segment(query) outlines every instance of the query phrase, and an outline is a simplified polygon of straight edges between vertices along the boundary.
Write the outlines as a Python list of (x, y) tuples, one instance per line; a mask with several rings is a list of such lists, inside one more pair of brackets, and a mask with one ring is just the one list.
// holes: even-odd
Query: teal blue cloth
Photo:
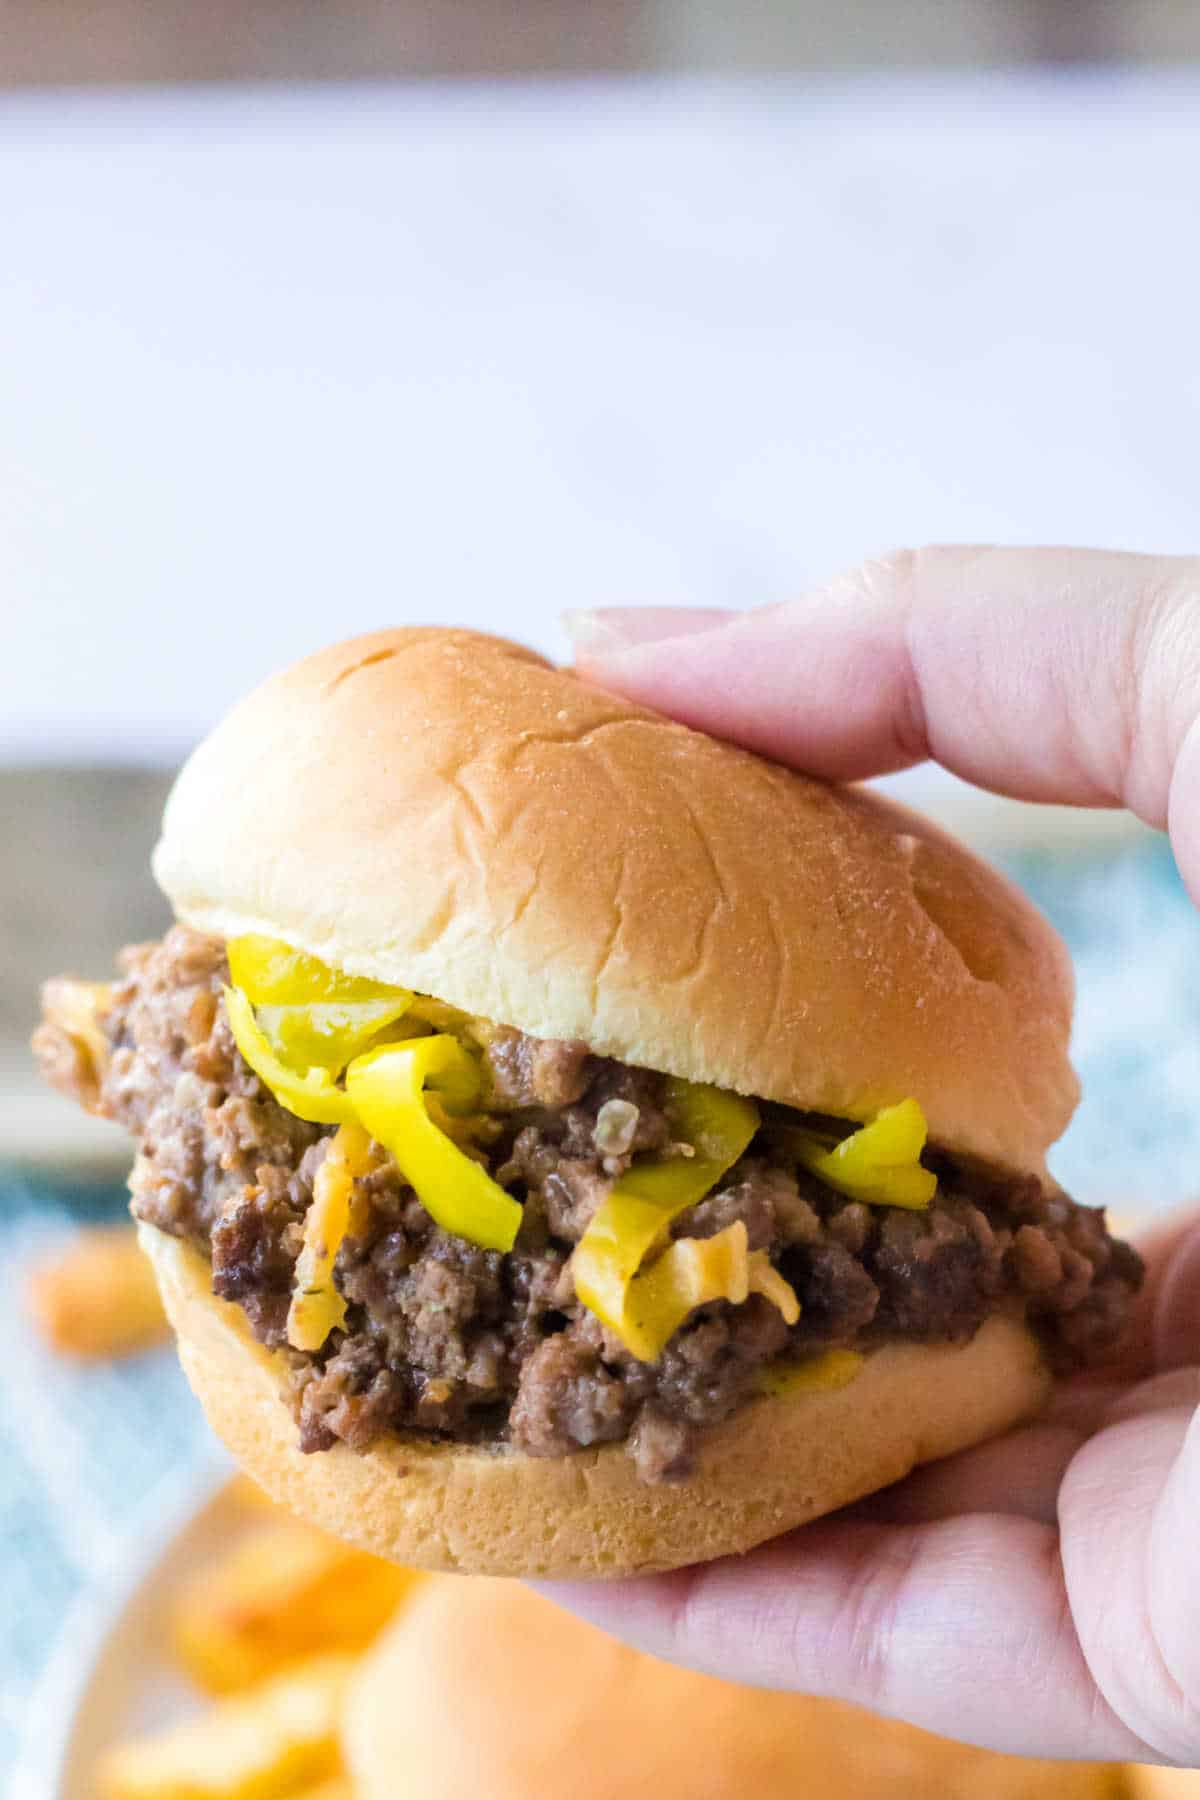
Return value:
[(156, 1516), (156, 1496), (174, 1491), (180, 1472), (194, 1466), (198, 1477), (211, 1458), (206, 1429), (172, 1352), (165, 1349), (115, 1364), (72, 1365), (46, 1349), (28, 1327), (24, 1297), (27, 1269), (81, 1225), (125, 1217), (128, 1198), (120, 1187), (61, 1187), (0, 1173), (0, 1586), (5, 1608), (0, 1640), (0, 1771), (14, 1767), (30, 1695), (68, 1613), (85, 1588), (119, 1569), (135, 1551), (139, 1531)]
[[(0, 1641), (0, 1768), (11, 1764), (28, 1695), (74, 1597), (116, 1555), (135, 1552), (138, 1523), (152, 1513), (156, 1490), (176, 1487), (180, 1471), (201, 1464), (208, 1451), (206, 1431), (170, 1351), (105, 1368), (71, 1368), (33, 1342), (20, 1314), (27, 1263), (80, 1221), (122, 1216), (125, 1197), (117, 1190), (66, 1189), (0, 1174), (0, 1563), (6, 1618)], [(1055, 1157), (1055, 1173), (1074, 1194), (1148, 1212), (1171, 1204), (1200, 1187), (1200, 929), (1164, 842), (1150, 841), (1111, 855), (1083, 858), (1040, 851), (1009, 858), (1009, 868), (1063, 931), (1075, 955), (1079, 994), (1076, 1054), (1087, 1097)]]
[(1137, 1212), (1158, 1211), (1200, 1191), (1200, 918), (1186, 893), (1165, 838), (1142, 840), (1115, 854), (1080, 857), (1041, 850), (1007, 858), (1007, 869), (1052, 919), (1069, 944), (1076, 968), (1077, 1000), (1072, 1052), (1084, 1087), (1079, 1110), (1050, 1160), (1055, 1175), (1075, 1197)]

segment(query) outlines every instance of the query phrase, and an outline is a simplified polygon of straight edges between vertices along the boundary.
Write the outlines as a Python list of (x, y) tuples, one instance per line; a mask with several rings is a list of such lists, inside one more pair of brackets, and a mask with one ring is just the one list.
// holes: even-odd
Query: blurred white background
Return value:
[(453, 620), (497, 626), (555, 651), (558, 608), (645, 600), (742, 605), (781, 598), (869, 552), (923, 539), (1056, 540), (1184, 551), (1196, 543), (1195, 453), (1200, 417), (1195, 298), (1200, 282), (1200, 81), (1191, 75), (1088, 73), (616, 86), (249, 89), (10, 98), (0, 109), (0, 603), (7, 613), (0, 670), (0, 755), (170, 760), (264, 671), (329, 637), (392, 621)]

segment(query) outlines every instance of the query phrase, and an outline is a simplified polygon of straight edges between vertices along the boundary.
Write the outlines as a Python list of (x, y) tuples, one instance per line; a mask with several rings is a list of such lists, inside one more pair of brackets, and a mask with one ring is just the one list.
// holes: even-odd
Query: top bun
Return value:
[(233, 710), (186, 763), (168, 804), (154, 872), (182, 920), (216, 934), (273, 934), (347, 971), (414, 988), (537, 1036), (577, 1038), (623, 1061), (854, 1120), (911, 1095), (923, 1106), (933, 1142), (960, 1153), (1034, 1173), (1072, 1113), (1078, 1088), (1067, 1054), (1072, 998), (1070, 963), (1053, 929), (1011, 884), (925, 820), (871, 792), (812, 781), (588, 684), (516, 644), (462, 629), (389, 629), (323, 650), (270, 679)]

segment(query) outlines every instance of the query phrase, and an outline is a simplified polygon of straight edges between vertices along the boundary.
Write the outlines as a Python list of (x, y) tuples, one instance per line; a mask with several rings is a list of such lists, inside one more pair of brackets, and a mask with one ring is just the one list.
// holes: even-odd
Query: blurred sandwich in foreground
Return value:
[(372, 1654), (349, 1693), (345, 1731), (346, 1759), (360, 1800), (475, 1800), (526, 1800), (559, 1792), (577, 1800), (789, 1800), (801, 1794), (825, 1800), (1093, 1800), (1124, 1800), (1133, 1794), (1124, 1771), (1114, 1766), (1029, 1761), (959, 1745), (848, 1706), (796, 1695), (743, 1688), (652, 1660), (616, 1642), (518, 1583), (433, 1580)]
[(205, 1697), (189, 1719), (113, 1746), (96, 1772), (95, 1793), (104, 1800), (462, 1800), (537, 1800), (555, 1792), (579, 1800), (743, 1800), (796, 1800), (944, 1800), (1200, 1800), (1200, 1772), (1028, 1761), (963, 1746), (835, 1702), (744, 1688), (681, 1670), (628, 1650), (517, 1582), (419, 1575), (379, 1561), (280, 1513), (243, 1478), (231, 1485), (233, 1540), (217, 1559), (194, 1570), (172, 1596), (170, 1637), (177, 1658)]

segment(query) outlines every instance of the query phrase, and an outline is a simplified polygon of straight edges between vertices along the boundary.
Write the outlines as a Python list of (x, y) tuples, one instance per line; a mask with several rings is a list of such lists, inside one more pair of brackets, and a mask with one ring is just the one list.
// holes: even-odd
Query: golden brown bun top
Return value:
[(949, 1800), (1097, 1800), (1116, 1793), (1112, 1774), (1096, 1766), (1031, 1762), (962, 1746), (834, 1702), (745, 1688), (663, 1664), (628, 1649), (519, 1584), (445, 1577), (429, 1584), (373, 1653), (350, 1697), (346, 1734), (349, 1765), (362, 1800), (398, 1800), (417, 1793), (425, 1800), (531, 1800), (532, 1796), (568, 1794), (575, 1800), (730, 1800), (743, 1795), (769, 1800), (809, 1794), (824, 1800), (891, 1800), (921, 1793)]
[(913, 1094), (925, 1110), (935, 1142), (1011, 1166), (1036, 1170), (1072, 1112), (1078, 1089), (1067, 1055), (1072, 995), (1070, 965), (1057, 935), (1015, 888), (926, 821), (866, 790), (829, 787), (705, 736), (588, 684), (512, 643), (459, 629), (385, 630), (314, 654), (261, 685), (223, 721), (186, 764), (168, 805), (154, 871), (181, 919), (226, 936), (250, 930), (279, 936), (342, 968), (412, 987), (538, 1036), (581, 1038), (603, 1055), (851, 1119)]

